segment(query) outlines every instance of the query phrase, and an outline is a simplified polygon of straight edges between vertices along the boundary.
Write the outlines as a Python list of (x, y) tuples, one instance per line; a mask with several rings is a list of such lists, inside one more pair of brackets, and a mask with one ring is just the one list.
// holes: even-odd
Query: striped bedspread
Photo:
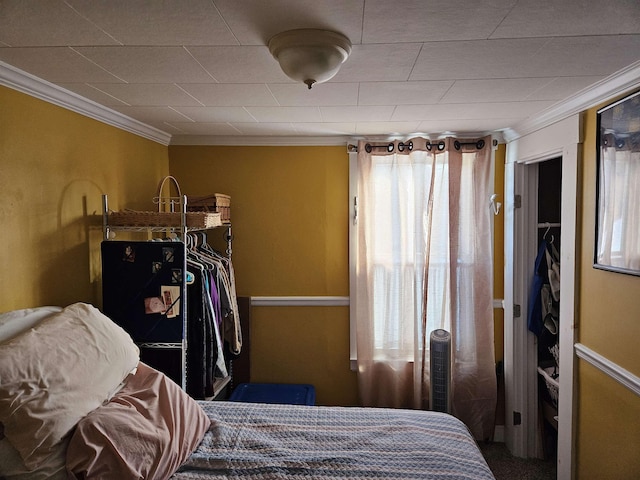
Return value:
[(199, 447), (172, 478), (176, 480), (199, 479), (370, 479), (494, 479), (492, 474), (465, 425), (452, 416), (433, 412), (347, 407), (322, 407), (224, 402), (200, 402), (212, 421), (212, 425)]

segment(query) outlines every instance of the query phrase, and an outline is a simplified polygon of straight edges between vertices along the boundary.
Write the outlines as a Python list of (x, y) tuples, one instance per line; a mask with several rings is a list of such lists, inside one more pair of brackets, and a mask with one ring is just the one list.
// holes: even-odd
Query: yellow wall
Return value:
[[(183, 193), (196, 196), (217, 192), (231, 195), (231, 206), (233, 230), (233, 262), (239, 296), (348, 296), (348, 156), (345, 147), (272, 147), (170, 146), (169, 151), (171, 174), (178, 179)], [(349, 307), (254, 307), (252, 311), (251, 348), (252, 382), (310, 383), (316, 386), (317, 404), (334, 405), (354, 405), (357, 401), (356, 377), (349, 364)]]
[(101, 239), (100, 223), (90, 215), (101, 212), (101, 194), (108, 193), (112, 207), (140, 208), (150, 202), (160, 178), (168, 172), (167, 147), (4, 87), (0, 87), (0, 248), (0, 312), (48, 304), (65, 305), (79, 300), (101, 305), (99, 244)]
[[(494, 259), (493, 263), (494, 267), (493, 295), (494, 299), (504, 299), (504, 208), (501, 207), (498, 215), (493, 216)], [(504, 206), (504, 178), (506, 154), (506, 144), (499, 144), (495, 154), (494, 192), (499, 195), (495, 200)], [(504, 361), (504, 310), (500, 308), (494, 308), (494, 338), (496, 362)], [(505, 395), (504, 376), (499, 376), (498, 381), (498, 393), (495, 425), (505, 425)]]
[[(638, 341), (640, 337), (640, 277), (631, 276), (593, 269), (596, 192), (596, 108), (585, 113), (585, 138), (583, 154), (583, 195), (580, 264), (578, 341), (636, 375), (640, 376), (640, 356), (638, 352)], [(639, 478), (640, 470), (640, 400), (637, 395), (606, 376), (584, 361), (578, 361), (577, 467), (578, 479), (616, 478), (621, 479)]]

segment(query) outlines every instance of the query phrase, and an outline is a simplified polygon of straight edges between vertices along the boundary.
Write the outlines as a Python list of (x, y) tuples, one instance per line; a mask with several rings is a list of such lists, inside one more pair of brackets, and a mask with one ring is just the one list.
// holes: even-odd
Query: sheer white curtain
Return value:
[(434, 329), (443, 328), (452, 333), (452, 395), (453, 413), (464, 421), (478, 439), (490, 438), (493, 430), (496, 396), (496, 382), (493, 335), (492, 260), (489, 199), (491, 186), (491, 138), (480, 139), (484, 146), (478, 149), (476, 141), (444, 139), (439, 147), (422, 138), (411, 139), (412, 150), (396, 142), (392, 153), (375, 149), (367, 154), (364, 141), (358, 144), (358, 201), (356, 295), (357, 360), (360, 398), (362, 405), (427, 409), (429, 398), (429, 335)]
[(595, 255), (597, 263), (630, 270), (640, 270), (640, 200), (640, 151), (637, 139), (634, 146), (632, 139), (619, 144), (613, 134), (608, 134), (601, 150), (599, 187), (598, 198), (599, 203), (598, 232), (598, 248)]

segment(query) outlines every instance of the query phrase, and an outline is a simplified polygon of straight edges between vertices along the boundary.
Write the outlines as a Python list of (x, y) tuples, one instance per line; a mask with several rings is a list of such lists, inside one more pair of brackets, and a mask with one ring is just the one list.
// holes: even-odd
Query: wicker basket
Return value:
[[(182, 209), (184, 200), (177, 180), (171, 176), (166, 176), (159, 183), (156, 196), (153, 200), (158, 206), (158, 212), (127, 210), (109, 213), (109, 224), (113, 226), (145, 228), (176, 228), (182, 226)], [(185, 216), (186, 228), (191, 229), (205, 229), (217, 227), (222, 225), (221, 214), (217, 212), (201, 211), (186, 211)], [(175, 191), (175, 196), (172, 196), (172, 186)]]
[(219, 213), (221, 216), (221, 221), (224, 223), (231, 223), (231, 196), (223, 194), (216, 193), (208, 196), (197, 197), (187, 196), (187, 210), (190, 212), (210, 212)]
[(552, 378), (552, 374), (556, 367), (549, 367), (545, 369), (538, 367), (538, 372), (543, 378), (545, 382), (547, 389), (552, 400), (555, 407), (557, 407), (558, 402), (559, 388), (559, 383), (557, 379)]
[[(145, 211), (123, 210), (125, 211), (109, 212), (109, 224), (113, 226), (132, 227), (166, 227), (173, 228), (181, 226), (181, 213), (177, 212), (155, 212)], [(220, 214), (216, 213), (198, 212), (186, 212), (186, 227), (193, 229), (204, 229), (213, 228), (222, 225)]]

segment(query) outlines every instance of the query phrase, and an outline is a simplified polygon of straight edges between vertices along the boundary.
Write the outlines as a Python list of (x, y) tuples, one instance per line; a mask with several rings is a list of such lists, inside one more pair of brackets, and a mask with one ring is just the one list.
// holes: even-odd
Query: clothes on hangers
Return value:
[(548, 273), (548, 279), (552, 296), (555, 301), (559, 303), (560, 297), (560, 265), (559, 254), (552, 240), (546, 249), (546, 258)]
[(242, 335), (240, 321), (238, 313), (237, 296), (235, 285), (235, 276), (231, 259), (216, 251), (206, 243), (206, 233), (198, 232), (192, 239), (190, 243), (191, 247), (187, 254), (192, 256), (194, 260), (204, 262), (210, 272), (211, 282), (211, 298), (217, 298), (218, 302), (213, 302), (214, 310), (217, 314), (216, 316), (223, 338), (232, 354), (239, 355), (242, 345)]
[(542, 288), (547, 282), (548, 272), (546, 262), (546, 256), (547, 242), (543, 239), (540, 243), (534, 266), (534, 274), (530, 294), (530, 298), (528, 312), (528, 329), (539, 337), (544, 327), (543, 323), (542, 308)]
[(542, 329), (547, 328), (553, 335), (557, 334), (558, 326), (558, 307), (560, 288), (560, 268), (558, 252), (554, 245), (543, 239), (540, 244), (535, 262), (533, 279), (530, 294), (530, 299), (528, 313), (528, 329), (538, 336), (542, 333)]

